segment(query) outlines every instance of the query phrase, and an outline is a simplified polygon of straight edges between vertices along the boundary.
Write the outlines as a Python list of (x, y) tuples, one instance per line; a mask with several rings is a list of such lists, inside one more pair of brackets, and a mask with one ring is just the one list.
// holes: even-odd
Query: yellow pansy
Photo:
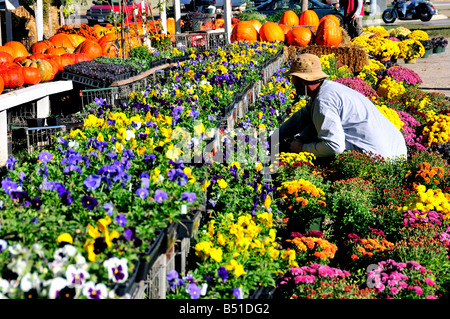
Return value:
[(223, 179), (219, 179), (217, 182), (219, 187), (222, 189), (226, 188), (227, 186), (227, 184), (225, 180)]

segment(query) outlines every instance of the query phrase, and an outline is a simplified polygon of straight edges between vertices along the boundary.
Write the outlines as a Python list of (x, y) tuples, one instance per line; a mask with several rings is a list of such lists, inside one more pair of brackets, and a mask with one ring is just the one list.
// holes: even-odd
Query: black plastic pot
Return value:
[(45, 123), (45, 118), (30, 118), (28, 119), (27, 120), (27, 126), (30, 127), (43, 127)]
[(163, 240), (165, 234), (164, 231), (160, 231), (157, 235), (153, 242), (146, 252), (140, 258), (140, 265), (137, 272), (136, 278), (136, 282), (143, 280), (147, 277), (149, 271), (157, 259), (161, 254), (161, 247)]
[(61, 118), (59, 117), (47, 117), (46, 120), (47, 126), (57, 126), (61, 125)]
[(177, 238), (181, 239), (186, 238), (195, 238), (202, 218), (202, 211), (198, 210), (198, 211), (188, 213), (186, 217), (181, 219), (178, 223), (177, 234)]

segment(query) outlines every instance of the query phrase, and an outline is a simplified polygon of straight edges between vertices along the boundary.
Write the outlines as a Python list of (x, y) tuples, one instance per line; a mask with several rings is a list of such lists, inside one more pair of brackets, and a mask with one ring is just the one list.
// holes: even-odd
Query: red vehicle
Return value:
[[(105, 25), (109, 23), (113, 23), (113, 21), (109, 19), (113, 12), (119, 15), (122, 11), (123, 18), (128, 20), (129, 22), (133, 22), (133, 11), (134, 9), (138, 18), (142, 12), (141, 8), (141, 4), (137, 4), (132, 0), (121, 0), (119, 4), (119, 0), (109, 0), (105, 1), (99, 0), (101, 1), (94, 1), (94, 5), (87, 10), (86, 15), (88, 22), (90, 26), (97, 24), (101, 25)], [(148, 5), (149, 4), (145, 3), (145, 12), (148, 13)]]

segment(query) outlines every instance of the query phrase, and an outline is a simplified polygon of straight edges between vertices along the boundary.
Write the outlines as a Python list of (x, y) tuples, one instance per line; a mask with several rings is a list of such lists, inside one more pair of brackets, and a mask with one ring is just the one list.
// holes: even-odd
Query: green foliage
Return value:
[(301, 9), (293, 8), (289, 8), (285, 9), (281, 9), (278, 11), (273, 15), (267, 17), (267, 20), (270, 21), (278, 23), (281, 17), (284, 12), (289, 10), (293, 11), (300, 17), (302, 10)]
[(257, 12), (253, 12), (252, 11), (248, 12), (242, 12), (238, 14), (238, 19), (241, 21), (257, 20), (263, 24), (268, 21), (270, 21), (266, 15)]
[(333, 231), (333, 236), (338, 243), (343, 243), (349, 233), (356, 233), (362, 236), (366, 236), (371, 228), (375, 228), (377, 221), (377, 216), (371, 208), (373, 207), (372, 198), (374, 194), (374, 187), (372, 183), (361, 179), (350, 179), (335, 182), (332, 186), (332, 195), (329, 196), (330, 214), (334, 216)]

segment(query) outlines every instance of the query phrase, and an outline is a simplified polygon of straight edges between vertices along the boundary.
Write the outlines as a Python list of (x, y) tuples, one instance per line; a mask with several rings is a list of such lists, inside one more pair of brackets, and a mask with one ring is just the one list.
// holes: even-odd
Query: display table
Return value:
[(55, 81), (51, 82), (41, 83), (6, 93), (0, 94), (0, 166), (4, 166), (9, 155), (8, 148), (8, 119), (7, 114), (8, 110), (20, 105), (23, 104), (35, 101), (36, 103), (37, 118), (47, 117), (50, 113), (50, 109), (49, 96), (55, 94), (71, 90), (73, 89), (73, 85), (72, 81)]

